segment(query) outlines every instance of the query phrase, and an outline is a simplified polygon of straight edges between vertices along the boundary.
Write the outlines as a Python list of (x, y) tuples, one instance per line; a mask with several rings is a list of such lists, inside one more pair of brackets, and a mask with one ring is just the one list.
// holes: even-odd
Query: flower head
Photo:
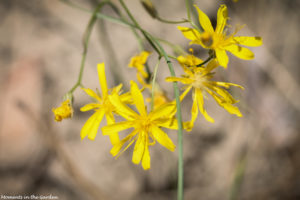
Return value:
[(192, 48), (191, 48), (188, 50), (192, 53), (185, 56), (181, 55), (177, 57), (177, 61), (183, 66), (195, 66), (201, 64), (203, 61), (195, 56), (194, 57), (194, 52)]
[(62, 120), (67, 118), (71, 118), (73, 114), (73, 111), (70, 100), (68, 99), (63, 102), (62, 103), (60, 107), (54, 108), (52, 110), (55, 116), (55, 121), (59, 122), (62, 121)]
[(206, 93), (212, 96), (219, 106), (223, 107), (225, 110), (231, 114), (234, 114), (240, 117), (242, 116), (238, 108), (233, 105), (239, 101), (234, 99), (231, 95), (226, 89), (230, 88), (230, 86), (235, 86), (243, 89), (243, 87), (239, 85), (231, 83), (223, 82), (217, 82), (212, 80), (214, 73), (211, 71), (219, 65), (215, 59), (208, 63), (206, 67), (198, 67), (194, 66), (188, 67), (183, 67), (185, 74), (181, 77), (169, 77), (165, 80), (169, 82), (178, 81), (186, 85), (185, 90), (181, 97), (182, 99), (193, 88), (193, 103), (191, 113), (192, 117), (191, 118), (191, 124), (193, 124), (198, 114), (198, 109), (202, 113), (206, 120), (212, 123), (215, 121), (211, 116), (209, 116), (204, 107), (204, 98)]
[[(160, 127), (163, 127), (171, 129), (178, 129), (177, 122), (173, 117), (176, 111), (176, 107), (174, 103), (166, 103), (155, 109), (149, 113), (146, 110), (146, 105), (145, 107), (143, 96), (136, 83), (131, 80), (131, 93), (133, 101), (138, 111), (138, 113), (133, 110), (123, 103), (118, 95), (113, 95), (109, 97), (112, 103), (116, 108), (119, 114), (127, 120), (125, 121), (106, 126), (102, 128), (103, 135), (110, 135), (113, 133), (131, 128), (135, 129), (131, 133), (122, 139), (119, 143), (115, 144), (111, 150), (111, 154), (115, 156), (119, 155), (131, 146), (135, 141), (135, 145), (132, 158), (132, 162), (135, 164), (139, 164), (141, 161), (144, 170), (150, 169), (150, 159), (149, 146), (154, 145), (156, 141), (171, 151), (175, 151), (175, 146), (171, 140), (168, 136)], [(126, 147), (121, 151), (121, 148), (127, 143)]]
[[(122, 84), (115, 87), (110, 90), (107, 87), (105, 72), (105, 67), (104, 63), (100, 63), (97, 67), (100, 85), (101, 87), (102, 96), (99, 94), (88, 88), (83, 88), (84, 91), (96, 101), (94, 103), (90, 103), (80, 108), (81, 111), (83, 112), (91, 110), (94, 110), (95, 112), (85, 123), (81, 130), (81, 138), (84, 139), (87, 135), (89, 139), (94, 140), (98, 131), (99, 126), (105, 114), (107, 124), (114, 124), (115, 122), (113, 113), (117, 111), (115, 107), (110, 101), (109, 97), (113, 95), (119, 96), (120, 91), (121, 93)], [(110, 136), (111, 144), (115, 144), (119, 142), (118, 132), (113, 132)], [(127, 93), (120, 95), (120, 100), (123, 102), (130, 102), (130, 95)]]
[(132, 57), (130, 62), (128, 66), (132, 68), (136, 68), (137, 70), (137, 75), (136, 73), (137, 79), (144, 87), (148, 88), (151, 86), (145, 82), (145, 79), (149, 78), (149, 74), (145, 71), (145, 65), (147, 61), (148, 57), (150, 54), (150, 52), (144, 51), (142, 51), (139, 55)]
[(199, 17), (199, 21), (204, 31), (205, 32), (201, 32), (196, 29), (178, 26), (178, 28), (183, 34), (187, 39), (191, 40), (190, 44), (199, 44), (204, 48), (214, 50), (217, 59), (220, 65), (226, 68), (229, 60), (226, 51), (228, 51), (234, 55), (241, 59), (249, 60), (254, 58), (253, 52), (246, 48), (241, 46), (241, 45), (253, 47), (262, 45), (262, 38), (260, 37), (236, 36), (235, 35), (238, 31), (237, 29), (232, 35), (226, 35), (226, 30), (224, 30), (226, 26), (228, 18), (227, 7), (223, 3), (218, 10), (217, 17), (217, 25), (215, 29), (213, 27), (207, 15), (196, 6), (195, 6), (198, 12)]

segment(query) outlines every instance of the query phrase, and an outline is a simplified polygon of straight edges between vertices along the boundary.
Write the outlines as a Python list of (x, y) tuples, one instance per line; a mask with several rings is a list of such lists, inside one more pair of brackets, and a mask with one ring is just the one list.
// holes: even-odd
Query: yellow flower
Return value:
[(205, 48), (214, 50), (217, 59), (220, 65), (226, 68), (229, 60), (226, 51), (228, 51), (234, 55), (241, 59), (249, 60), (254, 58), (253, 52), (246, 48), (239, 45), (250, 46), (254, 47), (262, 45), (262, 37), (254, 37), (242, 36), (236, 37), (237, 29), (232, 35), (226, 35), (226, 31), (224, 31), (227, 22), (228, 16), (227, 9), (226, 5), (221, 5), (218, 10), (217, 19), (217, 25), (215, 29), (213, 27), (207, 15), (203, 12), (196, 6), (195, 6), (198, 12), (199, 17), (199, 21), (204, 31), (205, 32), (201, 33), (196, 29), (178, 26), (178, 28), (183, 34), (187, 39), (191, 40), (190, 44), (198, 44)]
[(148, 57), (150, 54), (150, 52), (144, 51), (139, 54), (139, 55), (132, 57), (130, 62), (128, 66), (132, 68), (133, 67), (137, 69), (137, 75), (136, 73), (137, 79), (140, 83), (141, 83), (143, 87), (148, 88), (151, 86), (145, 82), (145, 78), (146, 80), (149, 76), (149, 75), (145, 70), (145, 65), (147, 61)]
[(73, 114), (73, 111), (70, 100), (68, 99), (63, 102), (62, 103), (60, 107), (54, 108), (52, 110), (55, 116), (55, 121), (59, 122), (62, 121), (62, 120), (67, 118), (71, 118)]
[(184, 93), (181, 96), (183, 99), (189, 91), (193, 88), (193, 103), (191, 113), (192, 117), (191, 118), (191, 127), (197, 117), (198, 113), (198, 108), (206, 120), (212, 123), (215, 122), (213, 118), (209, 116), (204, 107), (204, 97), (205, 93), (210, 94), (214, 98), (217, 103), (231, 114), (235, 114), (239, 117), (242, 117), (242, 115), (237, 107), (232, 104), (239, 102), (234, 99), (226, 89), (230, 88), (230, 86), (235, 86), (243, 89), (243, 87), (239, 85), (231, 83), (224, 82), (220, 82), (212, 81), (213, 74), (212, 70), (216, 68), (218, 64), (215, 59), (208, 63), (206, 67), (195, 67), (197, 66), (189, 67), (184, 67), (185, 76), (179, 77), (169, 77), (165, 80), (169, 82), (178, 81), (186, 85)]
[(181, 55), (177, 57), (177, 61), (183, 66), (195, 66), (201, 64), (203, 61), (195, 56), (193, 54), (194, 53), (192, 48), (189, 49), (189, 50), (192, 54), (189, 54), (185, 56)]
[[(102, 128), (103, 135), (111, 135), (112, 133), (120, 131), (131, 128), (135, 128), (132, 132), (120, 141), (119, 143), (115, 144), (111, 150), (111, 154), (115, 156), (119, 155), (131, 146), (135, 141), (135, 145), (132, 158), (132, 162), (135, 164), (139, 164), (141, 161), (144, 170), (150, 169), (150, 159), (149, 146), (154, 145), (156, 141), (171, 151), (175, 151), (175, 146), (171, 140), (165, 132), (160, 129), (160, 127), (163, 127), (171, 129), (178, 129), (177, 122), (173, 117), (176, 111), (176, 107), (174, 103), (167, 103), (155, 109), (148, 114), (144, 102), (143, 96), (135, 82), (131, 81), (131, 93), (133, 101), (138, 111), (138, 113), (134, 111), (122, 102), (120, 98), (115, 94), (110, 97), (111, 102), (116, 108), (119, 114), (127, 120), (125, 121), (106, 126)], [(127, 143), (126, 147), (121, 150), (125, 143)]]
[[(97, 102), (87, 104), (79, 109), (83, 112), (91, 110), (94, 110), (95, 112), (85, 123), (81, 130), (81, 138), (84, 139), (87, 135), (89, 139), (94, 140), (96, 136), (99, 126), (105, 114), (107, 124), (111, 125), (115, 123), (114, 115), (113, 114), (116, 110), (109, 99), (110, 95), (117, 95), (121, 92), (122, 84), (115, 87), (108, 91), (105, 73), (105, 66), (103, 62), (97, 66), (99, 80), (102, 93), (102, 96), (92, 90), (87, 88), (82, 89)], [(118, 132), (113, 132), (110, 136), (110, 140), (113, 145), (119, 142)], [(130, 96), (128, 93), (119, 96), (122, 102), (130, 102)]]

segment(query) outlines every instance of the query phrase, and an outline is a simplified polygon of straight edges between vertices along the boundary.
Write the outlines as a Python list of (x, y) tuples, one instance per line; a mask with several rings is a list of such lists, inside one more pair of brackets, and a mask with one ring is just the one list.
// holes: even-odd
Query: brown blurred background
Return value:
[[(75, 83), (78, 75), (82, 52), (82, 36), (91, 15), (54, 0), (0, 0), (0, 6), (0, 195), (51, 195), (62, 199), (83, 200), (81, 199), (127, 200), (153, 199), (162, 200), (176, 198), (177, 152), (171, 153), (158, 144), (151, 148), (151, 169), (147, 171), (131, 163), (132, 147), (116, 160), (110, 156), (110, 140), (99, 133), (95, 141), (80, 140), (80, 130), (91, 113), (80, 113), (79, 108), (91, 100), (78, 89), (75, 93), (74, 118), (58, 123), (54, 122), (51, 108), (59, 105), (63, 96)], [(252, 48), (256, 56), (255, 60), (245, 61), (230, 55), (229, 69), (218, 69), (218, 79), (240, 84), (246, 88), (243, 92), (235, 88), (232, 92), (241, 101), (237, 104), (245, 117), (238, 118), (229, 114), (219, 107), (211, 98), (206, 103), (207, 112), (216, 119), (214, 124), (205, 121), (202, 116), (198, 117), (196, 126), (191, 133), (185, 133), (184, 138), (185, 186), (185, 199), (192, 200), (254, 200), (292, 200), (300, 199), (300, 125), (299, 60), (300, 0), (240, 0), (237, 4), (231, 1), (209, 0), (199, 0), (194, 2), (215, 21), (219, 4), (225, 2), (229, 9), (230, 23), (234, 29), (235, 24), (247, 24), (245, 28), (240, 31), (238, 35), (263, 36), (264, 46)], [(130, 57), (139, 53), (137, 43), (130, 30), (126, 27), (108, 22), (94, 28), (89, 47), (83, 81), (85, 86), (94, 89), (98, 87), (98, 78), (96, 74), (96, 65), (100, 62), (106, 62), (108, 84), (111, 87), (122, 81), (127, 89), (131, 78), (135, 81), (135, 71), (127, 67)], [(152, 19), (144, 10), (138, 0), (126, 1), (136, 18), (144, 28), (156, 36), (180, 45), (187, 50), (189, 43), (173, 25), (164, 24)], [(164, 0), (166, 1), (153, 0), (162, 18), (173, 20), (179, 20), (186, 17), (185, 1)], [(167, 91), (169, 98), (174, 98), (171, 84), (164, 82), (164, 78), (169, 75), (166, 64), (162, 62), (158, 79), (163, 89)], [(97, 0), (74, 0), (74, 3), (91, 10), (96, 6)], [(183, 106), (185, 120), (189, 118), (191, 99), (186, 99)], [(207, 55), (198, 46), (193, 46), (198, 56), (204, 59)], [(157, 55), (153, 53), (148, 64), (153, 70)], [(106, 7), (103, 12), (109, 15), (116, 16), (110, 8)], [(176, 144), (176, 132), (170, 131), (170, 136)], [(175, 63), (176, 74), (182, 73), (180, 67)]]

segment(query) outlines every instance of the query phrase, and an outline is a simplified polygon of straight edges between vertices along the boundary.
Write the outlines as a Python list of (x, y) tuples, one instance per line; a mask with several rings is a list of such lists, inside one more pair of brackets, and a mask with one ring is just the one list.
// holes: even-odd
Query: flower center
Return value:
[(207, 80), (207, 77), (206, 76), (202, 76), (204, 75), (200, 72), (196, 72), (194, 75), (193, 79), (194, 81), (192, 84), (193, 87), (196, 88), (202, 89), (204, 86), (204, 82), (208, 81)]
[(145, 130), (148, 131), (150, 127), (151, 123), (151, 121), (149, 117), (147, 116), (141, 116), (137, 123), (139, 124), (137, 125), (139, 129)]
[(201, 34), (200, 38), (202, 43), (208, 48), (211, 47), (214, 41), (213, 42), (213, 38), (211, 34), (207, 32), (203, 32), (205, 33)]

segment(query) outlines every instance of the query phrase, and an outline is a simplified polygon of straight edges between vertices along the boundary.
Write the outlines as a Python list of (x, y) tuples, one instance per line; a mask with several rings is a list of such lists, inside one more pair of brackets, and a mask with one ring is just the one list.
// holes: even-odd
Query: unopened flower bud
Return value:
[(140, 2), (141, 2), (143, 6), (146, 10), (153, 18), (157, 18), (158, 16), (157, 10), (156, 9), (153, 4), (151, 0), (140, 0)]

